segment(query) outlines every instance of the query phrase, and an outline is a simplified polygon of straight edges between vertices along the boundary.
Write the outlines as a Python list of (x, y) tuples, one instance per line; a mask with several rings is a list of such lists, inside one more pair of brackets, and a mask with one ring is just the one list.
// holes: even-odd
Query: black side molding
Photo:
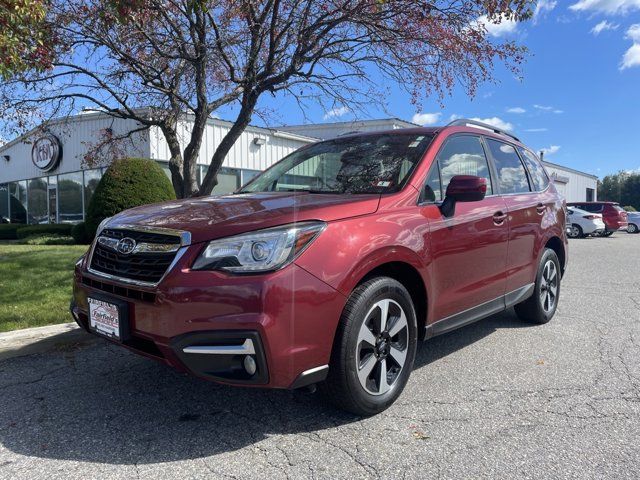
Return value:
[(426, 326), (424, 338), (426, 340), (435, 336), (441, 335), (475, 322), (487, 317), (505, 310), (510, 307), (530, 297), (534, 292), (535, 284), (531, 283), (497, 298), (432, 323)]

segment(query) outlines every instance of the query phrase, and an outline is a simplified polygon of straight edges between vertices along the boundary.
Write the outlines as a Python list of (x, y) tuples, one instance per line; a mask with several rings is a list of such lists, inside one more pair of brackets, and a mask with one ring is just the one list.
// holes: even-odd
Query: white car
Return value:
[(571, 238), (580, 238), (592, 235), (597, 235), (605, 231), (605, 226), (601, 214), (593, 213), (573, 207), (567, 207), (567, 235)]
[(640, 212), (627, 212), (628, 219), (628, 223), (627, 232), (636, 234), (640, 232)]

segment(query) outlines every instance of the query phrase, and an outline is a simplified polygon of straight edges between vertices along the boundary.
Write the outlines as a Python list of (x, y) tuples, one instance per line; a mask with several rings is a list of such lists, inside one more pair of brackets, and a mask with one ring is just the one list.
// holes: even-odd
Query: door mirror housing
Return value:
[(474, 202), (484, 200), (487, 189), (487, 182), (485, 178), (469, 175), (457, 175), (452, 177), (448, 185), (445, 198), (440, 208), (445, 217), (451, 217), (455, 211), (455, 204), (458, 202)]

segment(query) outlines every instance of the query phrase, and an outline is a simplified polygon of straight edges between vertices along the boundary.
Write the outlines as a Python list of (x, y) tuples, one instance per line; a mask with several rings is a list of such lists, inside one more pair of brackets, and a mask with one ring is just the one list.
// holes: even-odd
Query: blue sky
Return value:
[[(553, 1), (538, 1), (538, 12), (533, 20), (519, 24), (504, 22), (497, 26), (488, 25), (488, 29), (497, 40), (513, 39), (528, 47), (530, 55), (523, 66), (521, 82), (504, 68), (498, 68), (496, 74), (498, 84), (483, 84), (475, 99), (468, 98), (462, 88), (444, 99), (444, 109), (436, 99), (424, 101), (418, 113), (407, 96), (396, 90), (386, 110), (394, 116), (427, 124), (446, 124), (452, 116), (488, 119), (511, 128), (526, 144), (537, 150), (546, 149), (547, 160), (601, 176), (621, 170), (640, 170), (640, 0), (583, 0)], [(306, 117), (313, 122), (351, 120), (355, 115), (346, 108), (338, 106), (335, 112), (326, 112), (319, 108), (309, 110)], [(280, 115), (289, 123), (303, 123), (303, 116), (292, 102), (284, 102)], [(358, 118), (381, 118), (389, 115), (381, 108), (373, 108), (365, 115), (359, 113)]]

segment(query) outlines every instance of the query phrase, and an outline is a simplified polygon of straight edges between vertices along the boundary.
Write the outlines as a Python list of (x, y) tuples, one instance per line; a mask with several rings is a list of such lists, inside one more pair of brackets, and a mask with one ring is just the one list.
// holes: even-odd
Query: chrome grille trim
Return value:
[[(111, 226), (105, 225), (101, 230), (96, 233), (96, 237), (92, 244), (87, 264), (87, 272), (98, 277), (121, 283), (143, 287), (152, 288), (157, 287), (167, 275), (171, 271), (186, 252), (187, 248), (191, 243), (191, 236), (190, 232), (167, 228), (124, 224), (123, 225)], [(164, 273), (157, 282), (150, 282), (123, 277), (99, 271), (91, 268), (94, 252), (100, 235), (104, 229), (115, 230), (127, 230), (140, 232), (174, 236), (180, 239), (179, 247), (175, 250), (176, 254)], [(154, 254), (159, 252), (150, 252)]]

